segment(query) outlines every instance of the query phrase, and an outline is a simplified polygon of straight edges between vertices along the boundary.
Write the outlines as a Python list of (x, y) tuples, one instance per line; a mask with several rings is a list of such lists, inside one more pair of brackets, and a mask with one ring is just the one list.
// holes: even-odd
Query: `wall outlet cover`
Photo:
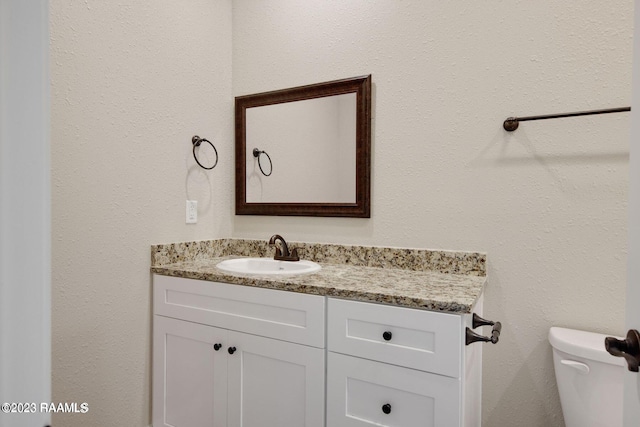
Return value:
[(186, 223), (189, 224), (193, 224), (197, 223), (197, 201), (191, 200), (187, 200), (186, 203)]

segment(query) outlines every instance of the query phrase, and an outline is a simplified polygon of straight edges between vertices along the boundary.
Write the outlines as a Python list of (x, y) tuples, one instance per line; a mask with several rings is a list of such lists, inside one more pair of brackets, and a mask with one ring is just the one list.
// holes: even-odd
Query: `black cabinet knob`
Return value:
[(391, 412), (391, 405), (387, 403), (382, 406), (382, 412), (385, 414), (390, 414)]
[(392, 333), (389, 331), (385, 331), (383, 334), (383, 339), (386, 341), (390, 341), (392, 338)]
[(229, 347), (228, 349), (228, 353), (230, 354), (234, 354), (236, 351), (236, 347)]
[(223, 344), (217, 343), (215, 345), (214, 343), (214, 347), (213, 345), (215, 351), (221, 350), (219, 349), (223, 346), (221, 345)]

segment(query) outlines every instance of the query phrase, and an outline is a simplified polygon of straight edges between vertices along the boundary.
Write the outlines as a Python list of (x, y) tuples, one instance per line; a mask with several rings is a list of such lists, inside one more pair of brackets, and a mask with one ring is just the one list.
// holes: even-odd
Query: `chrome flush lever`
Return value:
[(634, 329), (630, 329), (628, 332), (625, 340), (619, 340), (613, 337), (605, 337), (605, 347), (607, 352), (616, 357), (623, 357), (626, 359), (628, 366), (628, 370), (632, 372), (639, 372), (640, 358), (640, 333)]

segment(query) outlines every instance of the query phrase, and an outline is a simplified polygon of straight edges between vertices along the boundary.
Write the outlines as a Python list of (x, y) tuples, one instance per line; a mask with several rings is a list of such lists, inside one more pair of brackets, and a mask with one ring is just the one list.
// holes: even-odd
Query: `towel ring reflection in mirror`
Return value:
[[(253, 156), (258, 159), (258, 165), (262, 174), (265, 176), (269, 176), (272, 174), (273, 168), (272, 161), (270, 157), (266, 151), (259, 150), (258, 148), (254, 148), (253, 151)], [(268, 159), (270, 164), (270, 170), (268, 174), (264, 172), (263, 167), (262, 169), (260, 158), (261, 154), (265, 154)]]
[[(213, 169), (217, 165), (218, 161), (218, 153), (214, 145), (208, 140), (196, 135), (192, 137), (193, 151), (193, 155), (195, 160), (198, 165), (204, 169), (209, 170)], [(201, 164), (197, 157), (196, 152), (196, 147), (199, 147), (203, 142), (207, 142), (206, 143), (210, 144), (214, 151), (216, 156), (215, 161), (213, 165), (209, 167), (205, 167), (205, 166)]]

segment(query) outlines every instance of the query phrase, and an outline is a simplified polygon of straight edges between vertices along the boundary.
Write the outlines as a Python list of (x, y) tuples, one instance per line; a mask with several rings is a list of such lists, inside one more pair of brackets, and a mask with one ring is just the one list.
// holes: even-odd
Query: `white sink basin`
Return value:
[(251, 274), (265, 276), (285, 276), (307, 274), (319, 271), (322, 267), (317, 263), (305, 260), (297, 261), (282, 261), (271, 258), (239, 258), (222, 261), (216, 265), (218, 269), (228, 272), (244, 274)]

